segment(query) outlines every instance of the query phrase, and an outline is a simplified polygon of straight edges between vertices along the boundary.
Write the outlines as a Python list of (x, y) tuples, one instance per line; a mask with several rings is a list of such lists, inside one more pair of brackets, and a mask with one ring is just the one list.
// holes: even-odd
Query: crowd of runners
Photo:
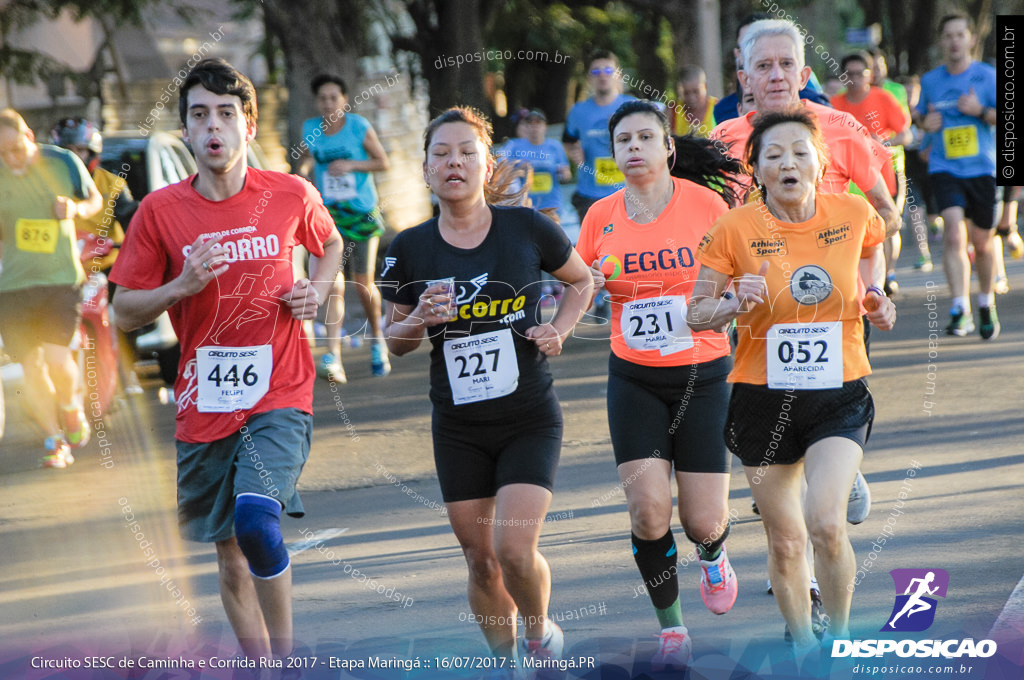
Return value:
[[(847, 638), (856, 561), (845, 526), (866, 519), (871, 493), (859, 469), (876, 411), (868, 385), (870, 327), (893, 328), (901, 227), (908, 222), (921, 269), (930, 268), (929, 223), (941, 224), (944, 267), (952, 298), (948, 334), (996, 339), (1003, 240), (1020, 257), (1013, 191), (996, 193), (994, 131), (995, 69), (971, 58), (976, 32), (970, 17), (950, 14), (938, 24), (943, 63), (904, 89), (885, 79), (885, 56), (857, 51), (843, 58), (847, 89), (827, 97), (804, 59), (804, 37), (792, 22), (752, 15), (737, 32), (737, 94), (718, 102), (708, 95), (703, 70), (682, 68), (673, 105), (624, 95), (621, 66), (611, 51), (594, 52), (586, 66), (590, 96), (570, 109), (561, 145), (548, 138), (545, 112), (522, 109), (515, 139), (497, 150), (490, 121), (472, 108), (453, 107), (430, 121), (424, 136), (423, 179), (437, 201), (437, 216), (396, 236), (374, 274), (383, 223), (372, 172), (388, 169), (388, 156), (369, 121), (346, 110), (346, 81), (334, 74), (320, 75), (309, 84), (320, 114), (303, 125), (301, 177), (247, 167), (246, 152), (258, 124), (255, 88), (224, 60), (204, 59), (181, 85), (180, 125), (199, 167), (195, 176), (147, 196), (137, 208), (111, 270), (117, 324), (130, 331), (168, 311), (182, 347), (176, 390), (178, 519), (185, 539), (215, 543), (223, 608), (246, 656), (284, 656), (292, 652), (291, 570), (279, 516), (303, 516), (297, 483), (310, 449), (315, 377), (344, 384), (340, 339), (344, 272), (356, 282), (368, 322), (373, 376), (387, 377), (391, 360), (429, 342), (433, 453), (448, 520), (467, 561), (469, 605), (494, 656), (558, 659), (566, 635), (547, 615), (553, 582), (538, 546), (561, 452), (563, 420), (549, 365), (589, 308), (607, 317), (610, 334), (607, 400), (611, 455), (626, 492), (632, 553), (657, 619), (660, 641), (653, 668), (685, 668), (693, 652), (676, 566), (682, 550), (672, 530), (674, 510), (700, 568), (699, 595), (710, 612), (726, 615), (736, 601), (740, 578), (728, 560), (729, 476), (733, 453), (742, 464), (768, 539), (768, 570), (788, 641), (801, 659), (832, 637)], [(68, 348), (83, 271), (75, 251), (73, 218), (89, 218), (125, 190), (114, 181), (101, 193), (76, 155), (37, 142), (19, 115), (0, 112), (0, 223), (4, 245), (0, 286), (0, 326), (7, 352), (26, 366), (32, 409), (46, 435), (44, 466), (67, 467), (90, 435)], [(557, 222), (561, 191), (575, 167), (580, 233), (574, 244)], [(300, 328), (317, 316), (329, 318), (327, 352), (316, 362)], [(980, 283), (973, 308), (969, 291), (972, 261)], [(551, 290), (559, 290), (555, 309), (544, 309)]]

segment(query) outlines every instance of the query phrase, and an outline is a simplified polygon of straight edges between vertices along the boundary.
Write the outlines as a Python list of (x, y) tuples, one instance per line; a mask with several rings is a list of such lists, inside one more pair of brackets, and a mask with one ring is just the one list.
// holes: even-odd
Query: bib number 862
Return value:
[(805, 364), (811, 362), (812, 351), (813, 347), (818, 349), (818, 356), (813, 361), (816, 363), (827, 363), (828, 359), (825, 355), (827, 351), (828, 347), (827, 343), (823, 340), (812, 341), (808, 340), (798, 340), (794, 348), (794, 343), (790, 341), (783, 341), (779, 343), (778, 354), (780, 361), (786, 364), (792, 363), (795, 360), (797, 364)]
[[(493, 359), (493, 364), (489, 371), (494, 372), (497, 370), (500, 350), (496, 349), (492, 349), (482, 353), (471, 353), (468, 358), (457, 354), (454, 359), (461, 367), (457, 378), (464, 378), (486, 374), (489, 370), (484, 367), (485, 355), (490, 355)], [(467, 370), (471, 361), (475, 360), (475, 367), (471, 372)]]
[(256, 384), (259, 379), (253, 364), (249, 364), (243, 372), (240, 379), (238, 373), (239, 366), (233, 363), (228, 371), (221, 376), (221, 364), (215, 364), (213, 369), (207, 377), (207, 380), (214, 383), (217, 387), (221, 387), (222, 382), (231, 382), (234, 387), (238, 387), (240, 381), (246, 386), (250, 387)]

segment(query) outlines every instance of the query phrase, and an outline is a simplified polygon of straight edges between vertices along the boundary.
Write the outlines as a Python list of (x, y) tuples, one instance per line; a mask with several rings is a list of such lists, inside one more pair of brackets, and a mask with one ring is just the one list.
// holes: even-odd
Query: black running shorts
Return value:
[(552, 490), (562, 442), (563, 422), (561, 408), (553, 390), (549, 388), (546, 393), (539, 395), (531, 408), (518, 410), (512, 414), (503, 415), (500, 420), (466, 421), (447, 413), (433, 412), (432, 425), (435, 463), (444, 502), (453, 502), (493, 497), (501, 486), (517, 483), (533, 484)]
[(616, 464), (654, 457), (669, 459), (678, 472), (729, 473), (731, 460), (722, 437), (730, 389), (726, 379), (732, 367), (731, 355), (700, 364), (672, 367), (652, 367), (635, 364), (612, 354), (610, 358), (607, 397), (609, 425)]
[(828, 437), (844, 437), (856, 442), (863, 449), (869, 436), (874, 414), (873, 400), (864, 378), (844, 383), (841, 388), (822, 390), (796, 390), (770, 389), (763, 385), (737, 383), (733, 386), (724, 438), (729, 449), (739, 457), (744, 466), (755, 467), (764, 464), (792, 464), (801, 459), (812, 444)]
[(948, 173), (929, 174), (929, 181), (940, 212), (952, 207), (962, 207), (966, 218), (972, 221), (975, 226), (981, 229), (991, 229), (996, 225), (995, 212), (998, 201), (997, 187), (994, 175), (966, 178), (960, 178)]

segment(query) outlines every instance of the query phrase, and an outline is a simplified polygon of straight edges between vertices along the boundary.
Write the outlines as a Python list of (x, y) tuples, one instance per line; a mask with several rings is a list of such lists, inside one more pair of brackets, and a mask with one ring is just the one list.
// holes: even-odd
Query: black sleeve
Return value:
[(413, 252), (404, 247), (405, 243), (411, 236), (411, 230), (397, 235), (390, 245), (383, 260), (378, 287), (384, 300), (401, 305), (415, 305), (417, 300), (414, 287), (408, 273), (411, 263), (404, 253)]
[(563, 230), (557, 223), (538, 211), (534, 210), (532, 227), (533, 239), (540, 254), (541, 268), (548, 273), (558, 270), (567, 263), (573, 250), (573, 246)]

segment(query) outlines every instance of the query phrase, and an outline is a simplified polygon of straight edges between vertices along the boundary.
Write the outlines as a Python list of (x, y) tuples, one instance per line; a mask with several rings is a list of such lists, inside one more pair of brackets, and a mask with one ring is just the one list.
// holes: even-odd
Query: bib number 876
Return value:
[(240, 379), (245, 386), (252, 386), (256, 384), (259, 378), (254, 370), (254, 364), (249, 364), (242, 374), (241, 378), (239, 378), (238, 371), (238, 365), (232, 364), (229, 370), (222, 377), (220, 364), (215, 364), (213, 369), (207, 377), (207, 380), (214, 383), (219, 388), (222, 382), (231, 382), (234, 387), (238, 387)]
[(828, 359), (825, 355), (828, 348), (827, 343), (823, 340), (812, 341), (808, 340), (798, 340), (794, 349), (794, 343), (790, 341), (783, 341), (779, 343), (778, 354), (780, 361), (786, 364), (793, 362), (795, 358), (796, 364), (805, 364), (811, 362), (812, 352), (811, 347), (818, 348), (818, 356), (813, 361), (816, 363), (827, 363)]
[[(454, 360), (460, 364), (460, 370), (457, 378), (464, 378), (486, 374), (489, 370), (484, 367), (485, 355), (489, 355), (493, 357), (493, 364), (489, 371), (494, 372), (497, 370), (500, 350), (496, 349), (492, 349), (481, 353), (472, 353), (467, 357), (460, 355), (454, 356)], [(475, 360), (475, 366), (471, 373), (467, 369), (471, 361)]]

